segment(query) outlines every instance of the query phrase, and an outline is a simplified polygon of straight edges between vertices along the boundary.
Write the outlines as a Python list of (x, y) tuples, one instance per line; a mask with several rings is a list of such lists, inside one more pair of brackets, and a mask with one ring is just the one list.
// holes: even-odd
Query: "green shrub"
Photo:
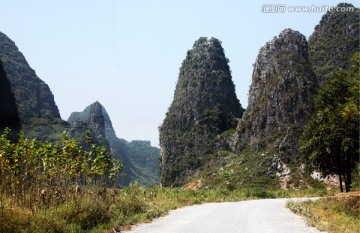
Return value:
[(258, 198), (262, 199), (269, 198), (275, 198), (275, 195), (270, 191), (263, 189), (257, 188), (254, 188), (246, 190), (245, 195), (246, 197), (251, 198)]

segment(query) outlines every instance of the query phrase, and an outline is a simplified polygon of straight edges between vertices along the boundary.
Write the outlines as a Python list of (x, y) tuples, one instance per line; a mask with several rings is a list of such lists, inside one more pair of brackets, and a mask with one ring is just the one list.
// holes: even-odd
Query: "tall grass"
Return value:
[[(124, 229), (135, 223), (147, 221), (165, 214), (170, 210), (180, 207), (208, 202), (238, 201), (248, 199), (302, 196), (310, 191), (292, 192), (294, 191), (267, 190), (259, 188), (237, 189), (233, 187), (205, 190), (186, 190), (178, 188), (173, 189), (154, 187), (145, 189), (134, 183), (127, 188), (122, 189), (110, 188), (110, 178), (115, 176), (121, 167), (110, 160), (110, 155), (103, 147), (95, 146), (88, 132), (84, 139), (88, 142), (86, 151), (75, 139), (71, 139), (64, 133), (62, 141), (58, 144), (29, 140), (21, 133), (17, 142), (13, 142), (9, 140), (6, 133), (0, 137), (0, 232), (10, 233), (15, 232), (43, 233), (54, 232), (65, 233), (80, 232), (106, 232), (110, 229)], [(327, 190), (323, 190), (325, 195)]]
[(285, 197), (304, 196), (305, 191), (298, 192), (280, 191), (272, 191), (261, 189), (237, 189), (233, 190), (225, 189), (197, 190), (186, 190), (178, 188), (173, 189), (154, 187), (146, 189), (137, 185), (137, 183), (133, 183), (130, 187), (122, 189), (117, 189), (107, 188), (105, 193), (103, 188), (96, 186), (81, 186), (81, 191), (78, 196), (74, 196), (57, 205), (45, 205), (37, 206), (35, 211), (30, 208), (12, 205), (12, 197), (3, 198), (0, 207), (0, 232), (61, 232), (80, 232), (112, 232), (108, 230), (114, 229), (117, 230), (129, 228), (132, 224), (149, 221), (154, 218), (167, 214), (170, 210), (185, 206), (213, 202), (238, 201), (252, 199)]
[(287, 207), (291, 209), (295, 213), (299, 214), (305, 217), (310, 225), (315, 227), (322, 231), (325, 231), (331, 233), (358, 233), (360, 230), (360, 196), (348, 196), (346, 197), (332, 197), (322, 198), (316, 201), (312, 201), (296, 202), (292, 201), (287, 203)]

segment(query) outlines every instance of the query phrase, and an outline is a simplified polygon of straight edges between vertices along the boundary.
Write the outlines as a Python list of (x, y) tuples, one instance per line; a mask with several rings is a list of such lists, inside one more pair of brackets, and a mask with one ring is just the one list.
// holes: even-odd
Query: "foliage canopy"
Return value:
[(315, 100), (315, 110), (307, 124), (301, 139), (301, 149), (304, 155), (304, 160), (310, 169), (317, 169), (325, 176), (332, 174), (338, 174), (340, 181), (340, 190), (343, 191), (342, 182), (344, 179), (346, 191), (350, 191), (351, 179), (351, 174), (359, 163), (359, 103), (359, 73), (360, 53), (355, 53), (352, 59), (352, 64), (349, 71), (342, 71), (335, 73), (332, 78), (319, 92)]

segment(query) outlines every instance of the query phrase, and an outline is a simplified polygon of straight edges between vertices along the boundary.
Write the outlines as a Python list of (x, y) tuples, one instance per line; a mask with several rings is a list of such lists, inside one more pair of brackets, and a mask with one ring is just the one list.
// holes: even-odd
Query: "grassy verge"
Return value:
[(161, 188), (156, 187), (145, 189), (136, 185), (132, 185), (131, 187), (119, 190), (117, 189), (107, 189), (106, 193), (96, 187), (83, 187), (80, 194), (67, 199), (63, 202), (56, 205), (40, 205), (33, 209), (24, 208), (17, 204), (12, 197), (1, 196), (0, 209), (0, 232), (36, 232), (40, 233), (45, 232), (67, 232), (113, 232), (112, 229), (119, 230), (127, 229), (133, 224), (141, 222), (147, 222), (154, 218), (167, 214), (169, 210), (185, 206), (210, 202), (237, 201), (252, 199), (267, 198), (275, 198), (305, 196), (313, 196), (318, 194), (319, 192), (324, 195), (328, 194), (326, 190), (318, 191), (311, 190), (305, 191), (271, 191), (257, 188), (249, 189), (232, 190), (224, 189), (198, 190), (192, 190)]
[(299, 214), (305, 217), (309, 225), (313, 226), (322, 231), (325, 231), (331, 233), (336, 233), (340, 232), (347, 233), (358, 233), (360, 230), (360, 195), (347, 195), (343, 196), (330, 197), (322, 198), (316, 201), (311, 201), (297, 202), (291, 201), (287, 203), (287, 207), (291, 209), (295, 213)]

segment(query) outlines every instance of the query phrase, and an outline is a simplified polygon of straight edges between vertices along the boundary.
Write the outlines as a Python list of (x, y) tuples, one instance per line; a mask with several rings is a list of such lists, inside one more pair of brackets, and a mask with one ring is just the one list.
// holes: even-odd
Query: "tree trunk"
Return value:
[(339, 177), (340, 187), (340, 191), (343, 192), (342, 178), (342, 176), (339, 172)]
[(352, 184), (351, 179), (351, 171), (347, 171), (345, 177), (346, 175), (345, 184), (345, 188), (346, 192), (349, 192), (351, 188), (351, 182)]

